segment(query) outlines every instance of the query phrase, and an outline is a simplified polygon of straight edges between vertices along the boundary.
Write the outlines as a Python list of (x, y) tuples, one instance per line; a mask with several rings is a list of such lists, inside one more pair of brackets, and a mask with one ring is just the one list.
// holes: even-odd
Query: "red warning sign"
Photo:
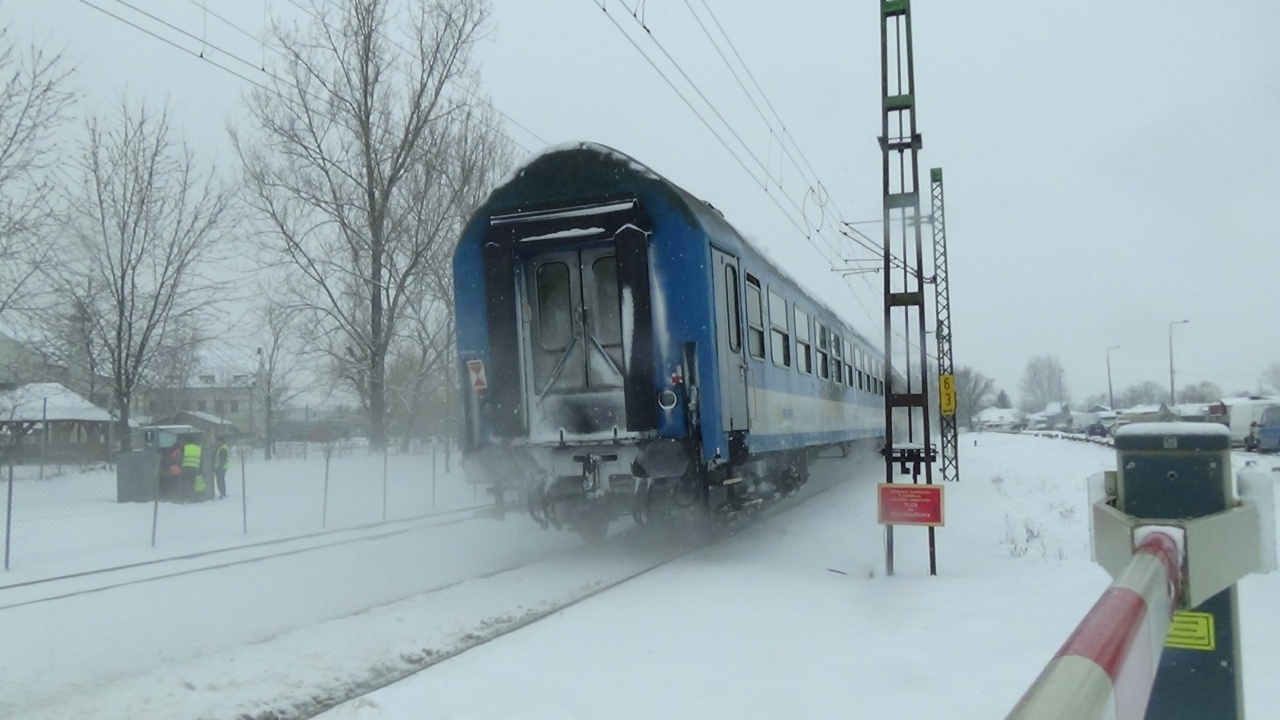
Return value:
[(879, 488), (879, 524), (943, 526), (944, 522), (944, 503), (943, 485), (896, 484), (880, 483)]
[(472, 389), (478, 392), (487, 389), (487, 383), (484, 365), (481, 360), (468, 360), (467, 364), (469, 372)]

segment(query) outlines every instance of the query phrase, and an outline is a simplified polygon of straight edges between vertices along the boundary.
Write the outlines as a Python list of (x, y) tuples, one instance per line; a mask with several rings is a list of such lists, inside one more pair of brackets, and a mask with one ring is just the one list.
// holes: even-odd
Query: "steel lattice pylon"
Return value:
[(940, 472), (942, 481), (959, 481), (958, 433), (956, 409), (954, 403), (954, 370), (952, 354), (952, 340), (944, 209), (943, 175), (941, 168), (932, 168), (931, 173), (932, 224), (933, 228), (935, 277), (937, 362), (942, 392), (946, 392), (944, 385), (949, 381), (951, 385), (951, 403), (949, 409), (945, 397), (941, 403), (940, 424)]
[[(911, 31), (910, 4), (908, 0), (881, 0), (882, 75), (882, 132), (879, 139), (883, 158), (883, 254), (885, 386), (886, 464), (886, 483), (893, 483), (896, 468), (919, 483), (922, 471), (925, 484), (932, 484), (932, 463), (937, 458), (930, 431), (929, 372), (925, 343), (926, 329), (926, 303), (922, 270), (924, 261), (921, 225), (918, 154), (923, 142), (917, 128)], [(895, 369), (895, 314), (905, 342), (903, 372), (900, 376)], [(893, 256), (895, 228), (901, 235), (901, 278), (894, 278)], [(886, 525), (886, 573), (893, 574), (893, 525)], [(928, 527), (930, 574), (937, 574), (933, 526)], [(903, 425), (895, 429), (895, 416)]]

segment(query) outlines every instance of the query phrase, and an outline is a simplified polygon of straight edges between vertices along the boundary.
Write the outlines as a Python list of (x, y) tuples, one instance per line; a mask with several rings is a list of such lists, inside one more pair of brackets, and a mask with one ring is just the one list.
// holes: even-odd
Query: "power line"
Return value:
[[(766, 194), (792, 226), (804, 236), (805, 231), (786, 210), (780, 203), (755, 176), (753, 172), (729, 144), (653, 60), (612, 16), (602, 2), (590, 0), (597, 7), (602, 10), (613, 25), (659, 75), (712, 134), (751, 178), (759, 184)], [(829, 260), (823, 252), (824, 259)], [(806, 240), (813, 241), (806, 236)]]
[[(716, 52), (729, 70), (740, 88), (769, 130), (771, 138), (777, 135), (781, 152), (809, 186), (805, 196), (805, 203), (812, 194), (823, 219), (827, 217), (827, 200), (818, 193), (825, 193), (824, 184), (796, 141), (787, 128), (785, 123), (723, 27), (704, 0), (702, 4), (762, 99), (769, 108), (781, 129), (775, 129), (772, 121), (766, 116), (715, 39), (688, 0), (684, 0), (687, 8)], [(832, 202), (836, 222), (845, 226), (839, 233), (872, 254), (868, 260), (883, 260), (884, 250), (863, 233), (843, 223), (843, 214), (836, 203)], [(851, 275), (877, 271), (873, 269), (852, 271), (845, 267), (840, 268), (832, 267), (834, 271), (840, 272), (847, 285)], [(808, 175), (787, 148), (786, 142), (788, 138), (808, 168)], [(847, 259), (840, 257), (844, 263), (855, 263), (864, 261), (855, 257)], [(855, 292), (855, 298), (869, 319), (873, 320)], [(904, 265), (890, 254), (890, 262), (905, 269)], [(870, 280), (864, 276), (861, 281), (870, 289)], [(840, 256), (839, 251), (827, 241), (828, 246)], [(808, 214), (801, 208), (801, 215), (807, 220)], [(778, 187), (783, 190), (780, 176), (777, 181)]]
[[(823, 212), (824, 218), (827, 201), (816, 197), (820, 190), (825, 192), (821, 180), (806, 159), (805, 161), (812, 179), (806, 176), (805, 168), (801, 166), (787, 147), (786, 140), (790, 135), (777, 112), (773, 111), (774, 116), (781, 127), (781, 131), (775, 129), (772, 122), (765, 114), (730, 61), (701, 18), (694, 9), (689, 0), (684, 0), (685, 5), (710, 43), (729, 71), (757, 114), (770, 130), (770, 136), (778, 136), (780, 151), (797, 171), (809, 186), (809, 193), (815, 195), (815, 203)], [(745, 72), (751, 77), (760, 96), (769, 107), (773, 108), (762, 88), (756, 83), (748, 68), (725, 31), (703, 0), (702, 5), (714, 22)], [(791, 140), (797, 151), (803, 156), (798, 144)], [(781, 188), (782, 182), (780, 175), (776, 182)], [(837, 205), (836, 212), (838, 220), (840, 214)]]
[[(155, 32), (86, 0), (78, 1), (179, 50), (202, 60), (288, 102), (292, 102), (293, 98), (288, 97), (275, 88), (257, 81), (209, 58), (205, 53), (195, 51), (160, 35)], [(287, 84), (282, 78), (266, 69), (265, 64), (256, 64), (234, 53), (132, 4), (126, 0), (114, 1), (188, 38), (206, 45), (241, 64), (266, 75), (277, 83)], [(453, 81), (455, 85), (478, 102), (484, 104), (497, 114), (544, 144), (544, 140), (466, 86)], [(222, 16), (211, 12), (214, 17), (249, 38), (262, 42), (258, 37)], [(532, 151), (512, 138), (495, 125), (491, 127), (503, 135), (507, 140), (527, 153)], [(409, 51), (384, 35), (386, 39), (407, 55)], [(273, 52), (287, 60), (289, 56), (277, 48), (272, 47)], [(302, 88), (297, 88), (300, 93), (323, 100)], [(306, 9), (293, 2), (296, 7), (306, 13)], [(188, 0), (194, 4), (199, 4), (192, 0)], [(264, 48), (269, 44), (263, 42)]]
[[(802, 229), (799, 224), (768, 190), (767, 186), (759, 181), (751, 170), (737, 153), (730, 147), (728, 143), (676, 85), (657, 65), (654, 61), (634, 40), (608, 12), (607, 8), (602, 3), (593, 1), (603, 11), (604, 11), (614, 25), (650, 65), (676, 93), (695, 115), (739, 164), (762, 188), (786, 218), (824, 258), (828, 263), (832, 270), (846, 271), (846, 268), (838, 268), (830, 255), (815, 243), (811, 233), (816, 233), (838, 261), (846, 262), (841, 252), (828, 238), (825, 233), (822, 224), (815, 228)], [(684, 78), (693, 88), (743, 147), (755, 162), (764, 169), (766, 178), (773, 180), (768, 170), (737, 133), (723, 115), (698, 87), (681, 66), (679, 62), (671, 55), (653, 33), (638, 16), (636, 11), (631, 11), (633, 18), (640, 26), (672, 65), (674, 65)], [(808, 222), (806, 211), (785, 190), (778, 182), (778, 190), (792, 207), (796, 209), (805, 220), (806, 226)], [(865, 249), (869, 250), (875, 257), (883, 258), (883, 254), (879, 248), (868, 245), (866, 240), (859, 240), (855, 237), (849, 237)], [(852, 292), (855, 301), (869, 321), (876, 322), (867, 309), (861, 298), (856, 292)], [(817, 202), (824, 218), (826, 214), (825, 203)], [(772, 127), (767, 118), (762, 118), (770, 128), (772, 132)], [(797, 164), (796, 166), (802, 176), (804, 172)], [(869, 286), (869, 281), (863, 276), (863, 282)], [(808, 191), (817, 193), (811, 185)], [(848, 275), (843, 278), (848, 286)], [(722, 51), (720, 56), (725, 59)], [(850, 292), (854, 289), (849, 286)], [(856, 258), (851, 262), (857, 262)], [(769, 103), (766, 96), (765, 101)], [(821, 185), (820, 181), (816, 184)]]
[[(772, 123), (762, 112), (717, 43), (690, 4), (689, 0), (685, 0), (685, 4), (737, 82), (773, 135), (777, 135), (782, 152), (810, 186), (810, 192), (816, 195), (820, 191), (825, 194), (825, 185), (800, 145), (791, 134), (780, 114), (736, 47), (731, 38), (705, 0), (700, 0), (701, 4), (771, 113), (782, 130), (775, 130)], [(868, 237), (854, 228), (847, 228), (863, 240), (850, 236), (848, 232), (842, 230), (841, 234), (856, 242), (873, 253), (876, 258), (883, 258), (883, 250)], [(786, 140), (789, 140), (808, 170), (809, 178), (787, 148)], [(844, 214), (836, 201), (831, 200), (837, 222), (847, 226), (843, 219)], [(814, 198), (825, 218), (827, 200)]]
[[(470, 88), (456, 81), (451, 81), (458, 88), (475, 100), (485, 105), (505, 120), (520, 129), (543, 145), (550, 145), (547, 141), (527, 127), (493, 105), (491, 101), (479, 95)], [(411, 51), (403, 45), (380, 30), (379, 33), (383, 39), (407, 55), (414, 55)], [(295, 0), (288, 0), (292, 5), (315, 20), (320, 20)], [(527, 153), (533, 152), (508, 136), (508, 140), (515, 144)], [(342, 9), (335, 0), (327, 0), (328, 5), (337, 9)]]
[(79, 2), (124, 24), (134, 28), (160, 41), (194, 57), (203, 60), (213, 66), (269, 92), (275, 92), (270, 88), (251, 78), (216, 62), (198, 53), (133, 22), (99, 6), (88, 0), (78, 0)]
[[(592, 0), (606, 15), (618, 30), (654, 69), (743, 168), (761, 187), (788, 220), (801, 234), (824, 258), (831, 267), (835, 266), (831, 256), (814, 242), (813, 233), (820, 237), (837, 260), (841, 253), (823, 233), (822, 228), (801, 228), (799, 224), (768, 189), (767, 183), (761, 181), (723, 137), (654, 61), (631, 37), (613, 17), (603, 3)], [(633, 18), (667, 59), (676, 69), (755, 162), (765, 170), (765, 177), (769, 177), (767, 169), (714, 105), (639, 17), (633, 13)], [(780, 185), (778, 189), (784, 199), (804, 217), (803, 209)]]

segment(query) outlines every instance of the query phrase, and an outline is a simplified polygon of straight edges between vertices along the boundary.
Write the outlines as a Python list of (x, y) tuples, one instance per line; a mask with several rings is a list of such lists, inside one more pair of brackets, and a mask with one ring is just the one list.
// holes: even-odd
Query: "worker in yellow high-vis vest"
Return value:
[(183, 485), (191, 490), (194, 499), (206, 490), (206, 485), (201, 470), (201, 464), (202, 449), (198, 442), (188, 441), (183, 447), (182, 463)]

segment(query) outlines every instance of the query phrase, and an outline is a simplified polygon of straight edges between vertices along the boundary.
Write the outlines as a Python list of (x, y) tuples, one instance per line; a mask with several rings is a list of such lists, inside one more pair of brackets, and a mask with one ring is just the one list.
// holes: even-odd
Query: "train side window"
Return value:
[(546, 262), (537, 267), (536, 276), (539, 342), (544, 350), (561, 350), (567, 347), (573, 335), (570, 280), (569, 268), (564, 262)]
[(866, 361), (866, 357), (864, 351), (855, 348), (856, 365), (855, 366), (856, 386), (858, 390), (865, 390), (864, 383), (864, 370)]
[(846, 363), (846, 373), (845, 384), (852, 389), (854, 382), (853, 375), (854, 371), (853, 362), (854, 357), (852, 347), (846, 339), (844, 346), (844, 352)]
[(747, 273), (746, 277), (747, 289), (747, 327), (748, 350), (751, 357), (757, 359), (763, 359), (765, 354), (765, 337), (763, 321), (762, 293), (759, 280)]
[(813, 370), (812, 363), (811, 333), (808, 315), (798, 307), (794, 308), (797, 363), (798, 370), (805, 374), (811, 374)]
[(774, 364), (783, 367), (791, 367), (790, 346), (790, 338), (787, 325), (787, 308), (785, 299), (775, 291), (769, 290), (769, 311), (771, 327), (771, 353)]
[(843, 383), (844, 374), (842, 358), (842, 352), (843, 342), (841, 338), (833, 333), (831, 337), (832, 354), (832, 380), (839, 384)]
[(726, 264), (725, 271), (727, 323), (730, 349), (734, 353), (739, 352), (741, 347), (741, 313), (739, 299), (737, 268)]
[(819, 378), (829, 379), (830, 375), (830, 367), (828, 358), (829, 348), (829, 340), (827, 328), (820, 323), (816, 323), (817, 345), (817, 366)]

